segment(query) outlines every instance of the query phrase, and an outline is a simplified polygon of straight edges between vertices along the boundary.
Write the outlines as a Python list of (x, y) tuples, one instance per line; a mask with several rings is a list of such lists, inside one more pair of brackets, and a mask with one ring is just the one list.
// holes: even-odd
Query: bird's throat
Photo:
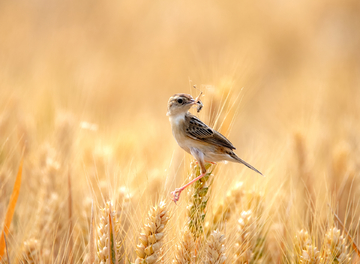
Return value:
[(184, 121), (185, 123), (185, 117), (186, 113), (182, 112), (184, 113), (181, 113), (174, 115), (169, 116), (170, 124), (171, 122), (172, 127), (176, 127), (180, 126)]

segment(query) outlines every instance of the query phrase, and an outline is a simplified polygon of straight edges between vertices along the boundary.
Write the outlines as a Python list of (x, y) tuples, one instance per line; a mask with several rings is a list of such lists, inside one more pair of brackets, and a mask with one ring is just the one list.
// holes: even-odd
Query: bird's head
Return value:
[(186, 113), (196, 102), (191, 95), (187, 94), (176, 94), (171, 97), (170, 98), (168, 102), (168, 110), (167, 114), (168, 116), (172, 116), (184, 113)]

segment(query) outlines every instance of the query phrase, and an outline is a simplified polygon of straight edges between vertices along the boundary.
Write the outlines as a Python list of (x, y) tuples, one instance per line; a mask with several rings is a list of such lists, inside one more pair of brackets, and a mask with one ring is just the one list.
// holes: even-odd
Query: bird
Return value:
[(175, 203), (179, 200), (181, 192), (190, 185), (203, 177), (206, 173), (205, 163), (214, 163), (222, 161), (229, 161), (243, 164), (261, 175), (264, 175), (254, 167), (240, 158), (234, 153), (235, 147), (227, 138), (217, 131), (205, 124), (197, 117), (189, 112), (190, 108), (201, 101), (194, 99), (190, 94), (178, 93), (172, 96), (171, 96), (168, 102), (167, 113), (171, 125), (172, 133), (179, 146), (194, 157), (199, 165), (201, 174), (182, 187), (176, 189), (171, 193), (172, 199)]

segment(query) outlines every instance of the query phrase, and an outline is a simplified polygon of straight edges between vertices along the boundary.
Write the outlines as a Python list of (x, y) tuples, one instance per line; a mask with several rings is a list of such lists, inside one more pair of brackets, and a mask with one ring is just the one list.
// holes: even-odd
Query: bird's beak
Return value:
[(194, 99), (191, 99), (189, 103), (187, 104), (193, 105), (197, 103)]

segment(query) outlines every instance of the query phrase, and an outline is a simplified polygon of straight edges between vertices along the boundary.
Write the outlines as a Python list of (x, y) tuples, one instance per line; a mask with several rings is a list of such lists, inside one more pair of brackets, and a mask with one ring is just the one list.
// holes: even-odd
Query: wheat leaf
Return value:
[[(7, 236), (10, 228), (10, 224), (11, 224), (15, 209), (20, 190), (23, 164), (23, 157), (20, 163), (19, 168), (15, 182), (13, 191), (10, 198), (7, 210), (5, 217), (3, 230), (2, 235), (3, 233), (6, 237)], [(5, 242), (4, 236), (0, 236), (0, 259), (4, 254), (6, 245)]]
[(90, 225), (89, 242), (89, 255), (90, 253), (89, 259), (89, 263), (91, 263), (91, 264), (95, 262), (95, 251), (96, 253), (95, 244), (95, 239), (94, 234), (95, 236), (94, 227), (94, 205), (92, 201), (91, 212), (91, 221)]

